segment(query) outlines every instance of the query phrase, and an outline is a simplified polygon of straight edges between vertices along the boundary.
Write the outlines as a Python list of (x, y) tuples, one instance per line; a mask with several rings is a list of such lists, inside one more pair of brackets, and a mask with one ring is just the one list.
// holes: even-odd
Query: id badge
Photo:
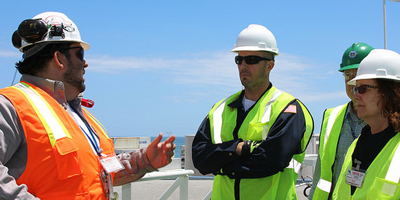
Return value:
[(365, 173), (361, 171), (353, 169), (349, 169), (347, 170), (346, 179), (346, 183), (353, 186), (360, 188), (362, 187), (363, 181), (365, 177)]
[(103, 167), (103, 168), (107, 173), (111, 173), (119, 171), (123, 169), (124, 169), (124, 167), (120, 161), (118, 159), (114, 153), (108, 155), (102, 154), (102, 156), (98, 158), (100, 162)]

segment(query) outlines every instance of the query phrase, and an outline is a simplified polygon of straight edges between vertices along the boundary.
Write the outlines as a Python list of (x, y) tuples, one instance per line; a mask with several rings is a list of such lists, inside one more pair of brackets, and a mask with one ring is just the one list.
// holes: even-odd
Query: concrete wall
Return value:
[[(194, 135), (188, 135), (186, 136), (185, 137), (185, 147), (183, 148), (184, 150), (184, 169), (190, 169), (194, 171), (194, 176), (204, 176), (194, 167), (192, 159), (192, 144), (194, 137)], [(207, 176), (213, 176), (212, 174), (208, 174)], [(182, 159), (182, 155), (181, 153), (181, 157)]]

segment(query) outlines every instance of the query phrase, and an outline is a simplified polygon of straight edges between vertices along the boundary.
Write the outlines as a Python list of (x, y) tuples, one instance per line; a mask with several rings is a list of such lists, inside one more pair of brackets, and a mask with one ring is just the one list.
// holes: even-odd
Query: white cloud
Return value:
[(11, 58), (20, 58), (22, 55), (22, 53), (21, 53), (17, 50), (12, 51), (8, 50), (4, 50), (0, 49), (0, 57)]
[[(240, 86), (240, 82), (238, 76), (237, 67), (233, 60), (235, 55), (230, 52), (213, 52), (215, 53), (193, 54), (180, 55), (179, 58), (169, 58), (121, 57), (100, 56), (88, 58), (89, 66), (88, 70), (92, 70), (102, 73), (110, 73), (117, 74), (128, 73), (133, 71), (144, 72), (149, 72), (161, 74), (168, 78), (170, 82), (180, 85), (210, 85), (214, 90), (220, 88), (227, 88), (227, 90), (237, 91)], [(314, 102), (326, 100), (342, 99), (346, 97), (344, 92), (341, 87), (336, 88), (332, 91), (327, 91), (322, 88), (330, 78), (338, 76), (337, 72), (333, 72), (326, 69), (335, 69), (335, 67), (324, 64), (312, 59), (284, 53), (276, 57), (276, 63), (274, 68), (271, 73), (271, 81), (276, 87), (288, 92), (305, 101), (312, 101)]]

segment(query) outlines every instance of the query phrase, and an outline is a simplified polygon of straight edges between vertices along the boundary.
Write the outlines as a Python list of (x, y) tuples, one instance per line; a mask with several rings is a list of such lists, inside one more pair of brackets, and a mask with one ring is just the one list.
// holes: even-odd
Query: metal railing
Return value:
[[(308, 175), (304, 175), (303, 173), (303, 169), (306, 167), (310, 167), (314, 168), (316, 163), (316, 160), (318, 155), (316, 154), (306, 154), (304, 160), (300, 169), (299, 178), (296, 184), (296, 188), (298, 187), (305, 186), (303, 192), (302, 192), (305, 197), (308, 197), (310, 190), (312, 186), (313, 177), (312, 176), (313, 174)], [(315, 169), (312, 169), (312, 173), (314, 170)]]
[[(175, 169), (173, 170), (169, 170), (157, 171), (149, 173), (147, 173), (144, 177), (137, 181), (147, 181), (165, 179), (176, 179), (172, 184), (159, 198), (159, 200), (166, 200), (179, 186), (180, 195), (180, 199), (183, 200), (187, 200), (189, 195), (188, 194), (188, 186), (189, 176), (194, 174), (193, 170)], [(118, 194), (118, 199), (125, 200), (130, 200), (132, 196), (131, 190), (132, 186), (131, 183), (127, 183), (129, 184), (122, 185), (122, 190), (120, 194)]]

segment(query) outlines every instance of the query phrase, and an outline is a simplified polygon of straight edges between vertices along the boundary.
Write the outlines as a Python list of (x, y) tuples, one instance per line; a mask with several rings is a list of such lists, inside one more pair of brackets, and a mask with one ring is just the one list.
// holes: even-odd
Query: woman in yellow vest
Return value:
[(387, 49), (374, 49), (360, 64), (356, 77), (347, 84), (354, 85), (354, 98), (356, 99), (358, 107), (358, 116), (364, 119), (368, 125), (364, 127), (359, 138), (353, 142), (348, 151), (345, 159), (339, 179), (333, 194), (333, 199), (338, 199), (342, 200), (351, 199), (400, 199), (400, 148), (398, 148), (400, 141), (400, 106), (400, 54)]

